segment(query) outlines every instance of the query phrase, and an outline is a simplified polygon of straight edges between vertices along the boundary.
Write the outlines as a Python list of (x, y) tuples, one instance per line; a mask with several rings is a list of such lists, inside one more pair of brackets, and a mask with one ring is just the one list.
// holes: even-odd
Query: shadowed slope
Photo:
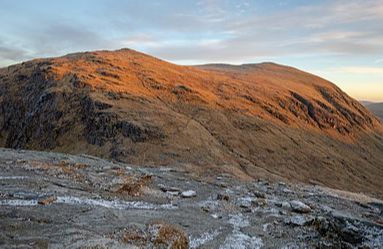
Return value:
[(383, 157), (382, 124), (361, 105), (331, 83), (316, 76), (288, 67), (269, 63), (237, 66), (223, 65), (209, 65), (194, 67), (178, 66), (132, 50), (124, 49), (115, 52), (103, 51), (73, 54), (58, 58), (40, 59), (1, 69), (0, 74), (1, 111), (0, 118), (0, 145), (8, 147), (58, 151), (74, 153), (86, 153), (139, 164), (158, 165), (178, 165), (188, 168), (196, 173), (222, 171), (233, 173), (242, 178), (257, 177), (269, 177), (320, 183), (328, 186), (351, 190), (383, 193)]

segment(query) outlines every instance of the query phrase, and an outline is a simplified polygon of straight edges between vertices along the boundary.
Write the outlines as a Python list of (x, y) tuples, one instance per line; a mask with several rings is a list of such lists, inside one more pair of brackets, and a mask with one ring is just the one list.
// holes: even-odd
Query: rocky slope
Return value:
[(112, 162), (85, 155), (77, 156), (54, 153), (0, 149), (0, 248), (207, 248), (234, 249), (259, 248), (381, 248), (383, 244), (383, 202), (366, 196), (314, 186), (280, 183), (271, 183), (261, 179), (244, 182), (240, 182), (226, 174), (197, 178), (190, 172), (167, 168), (147, 168)]
[(249, 179), (258, 177), (315, 183), (331, 187), (383, 195), (383, 132), (382, 123), (356, 101), (349, 97), (333, 84), (316, 76), (289, 67), (268, 63), (238, 66), (222, 65), (208, 65), (196, 67), (178, 66), (132, 50), (124, 49), (117, 51), (102, 51), (73, 54), (58, 58), (39, 59), (0, 69), (0, 147), (55, 151), (78, 154), (84, 153), (141, 165), (175, 165), (196, 173), (223, 172), (233, 174), (243, 179)]

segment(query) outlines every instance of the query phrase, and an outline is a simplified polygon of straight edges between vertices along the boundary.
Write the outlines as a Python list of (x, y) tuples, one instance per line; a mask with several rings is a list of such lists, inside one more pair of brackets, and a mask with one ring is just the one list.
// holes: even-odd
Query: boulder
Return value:
[(285, 224), (287, 224), (295, 226), (302, 226), (309, 225), (313, 222), (314, 218), (311, 216), (296, 215), (285, 219)]
[(196, 196), (196, 192), (193, 190), (186, 190), (188, 191), (184, 191), (181, 193), (181, 197), (186, 198), (191, 198)]
[(310, 207), (304, 203), (300, 201), (296, 200), (294, 200), (289, 203), (291, 207), (292, 211), (299, 213), (308, 213), (312, 211)]

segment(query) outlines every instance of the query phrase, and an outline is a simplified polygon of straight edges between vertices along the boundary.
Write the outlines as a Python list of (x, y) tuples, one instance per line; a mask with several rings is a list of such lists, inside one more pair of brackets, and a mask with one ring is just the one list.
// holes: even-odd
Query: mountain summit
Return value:
[(256, 178), (269, 178), (308, 182), (353, 191), (360, 191), (383, 195), (383, 125), (375, 116), (329, 81), (297, 69), (272, 63), (250, 64), (238, 66), (219, 64), (196, 66), (180, 66), (128, 49), (116, 51), (100, 51), (71, 54), (63, 57), (34, 60), (0, 69), (0, 146), (4, 147), (54, 151), (79, 154), (83, 153), (110, 158), (135, 164), (154, 165), (168, 165), (182, 167), (197, 174), (213, 174), (217, 171), (231, 173), (243, 179)]

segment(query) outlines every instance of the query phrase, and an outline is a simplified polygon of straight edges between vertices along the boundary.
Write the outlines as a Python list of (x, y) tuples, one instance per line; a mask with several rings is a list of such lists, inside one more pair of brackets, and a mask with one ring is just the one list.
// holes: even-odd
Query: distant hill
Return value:
[(361, 99), (360, 103), (365, 106), (367, 106), (374, 103), (376, 102), (362, 100)]
[(141, 165), (170, 165), (184, 168), (196, 174), (210, 174), (214, 176), (219, 172), (229, 172), (243, 179), (260, 178), (270, 178), (313, 183), (349, 190), (383, 194), (383, 124), (359, 103), (329, 81), (297, 69), (272, 63), (250, 64), (238, 66), (217, 64), (192, 67), (176, 65), (129, 49), (115, 51), (101, 51), (72, 54), (58, 58), (38, 59), (0, 69), (0, 146), (21, 149), (47, 150), (77, 154), (84, 153)]
[(381, 103), (369, 103), (365, 105), (367, 109), (377, 116), (383, 121), (383, 102)]

